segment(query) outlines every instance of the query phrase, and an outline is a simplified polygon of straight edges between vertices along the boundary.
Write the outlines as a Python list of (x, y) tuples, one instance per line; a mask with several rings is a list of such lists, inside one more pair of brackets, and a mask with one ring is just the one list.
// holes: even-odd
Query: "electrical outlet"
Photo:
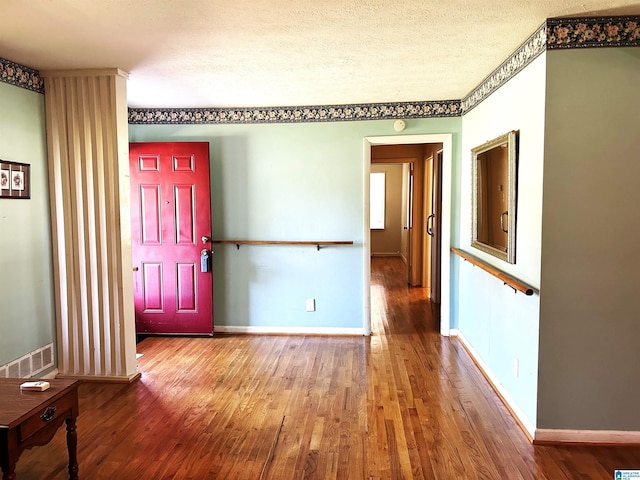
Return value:
[(316, 308), (315, 307), (315, 299), (306, 299), (306, 311), (309, 312), (314, 312)]
[(518, 378), (519, 374), (519, 359), (516, 357), (514, 357), (513, 362), (513, 369), (514, 377)]

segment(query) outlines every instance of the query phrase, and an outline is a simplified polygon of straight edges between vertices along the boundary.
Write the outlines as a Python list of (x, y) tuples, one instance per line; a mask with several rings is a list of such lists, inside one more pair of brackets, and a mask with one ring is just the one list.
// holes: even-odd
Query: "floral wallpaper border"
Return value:
[[(129, 108), (129, 124), (228, 124), (251, 123), (286, 123), (397, 119), (451, 117), (459, 116), (471, 110), (524, 68), (546, 50), (581, 48), (620, 47), (640, 47), (640, 16), (611, 16), (607, 17), (559, 18), (548, 19), (507, 59), (475, 88), (461, 100), (455, 100), (320, 106), (236, 108)], [(0, 57), (0, 81), (44, 94), (44, 82), (38, 71)]]
[(583, 48), (640, 46), (640, 16), (617, 16), (612, 17), (570, 18), (560, 18), (548, 19), (546, 23), (547, 49), (551, 50), (556, 49)]
[(519, 72), (546, 50), (582, 48), (625, 47), (635, 47), (640, 46), (640, 16), (611, 16), (607, 17), (563, 18), (547, 19), (544, 24), (525, 41), (514, 53), (467, 95), (461, 100), (462, 114), (466, 113), (472, 109)]
[(545, 51), (546, 41), (546, 24), (540, 27), (508, 58), (476, 87), (462, 99), (461, 104), (463, 114), (471, 110), (518, 73), (528, 65), (536, 58)]
[(40, 93), (44, 93), (44, 82), (38, 71), (0, 57), (0, 81)]
[(460, 100), (419, 102), (362, 104), (326, 106), (274, 107), (240, 108), (186, 108), (182, 109), (160, 108), (129, 108), (129, 124), (226, 124), (249, 123), (290, 123), (313, 122), (349, 121), (383, 119), (453, 117), (461, 115)]

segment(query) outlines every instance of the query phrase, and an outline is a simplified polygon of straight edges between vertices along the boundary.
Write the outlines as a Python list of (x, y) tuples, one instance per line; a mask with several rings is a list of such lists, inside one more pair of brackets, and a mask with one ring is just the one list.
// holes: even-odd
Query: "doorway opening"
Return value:
[[(371, 215), (370, 232), (371, 256), (399, 256), (406, 266), (407, 283), (411, 286), (424, 288), (428, 297), (432, 303), (439, 304), (440, 300), (439, 289), (440, 259), (437, 246), (440, 238), (441, 211), (441, 173), (442, 143), (431, 144), (391, 145), (379, 145), (371, 147), (371, 168), (370, 179), (381, 175), (386, 179), (381, 200), (376, 194), (380, 194), (374, 182), (370, 184), (371, 202)], [(378, 209), (384, 204), (384, 222), (376, 222), (380, 216)]]
[[(371, 322), (370, 288), (371, 282), (371, 255), (396, 255), (406, 259), (407, 283), (415, 287), (428, 288), (428, 294), (434, 304), (440, 302), (440, 334), (450, 335), (450, 313), (449, 282), (450, 274), (449, 255), (450, 241), (452, 134), (447, 134), (365, 137), (364, 154), (364, 214), (365, 221), (364, 242), (365, 332), (370, 334)], [(385, 170), (395, 173), (390, 176), (397, 178), (398, 167), (402, 169), (401, 203), (406, 206), (401, 213), (401, 228), (399, 249), (390, 245), (397, 245), (398, 232), (388, 232), (390, 237), (395, 237), (396, 244), (385, 243), (382, 248), (378, 243), (379, 232), (372, 232), (370, 228), (370, 172)], [(398, 190), (397, 180), (394, 189)]]

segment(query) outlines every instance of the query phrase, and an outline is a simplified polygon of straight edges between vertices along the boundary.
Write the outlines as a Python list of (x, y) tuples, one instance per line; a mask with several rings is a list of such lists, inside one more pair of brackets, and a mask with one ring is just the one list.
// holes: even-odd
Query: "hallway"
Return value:
[[(372, 262), (372, 313), (371, 363), (375, 381), (369, 391), (369, 429), (381, 433), (369, 446), (380, 455), (387, 450), (390, 469), (382, 468), (378, 476), (382, 478), (492, 479), (545, 478), (532, 475), (536, 470), (533, 448), (458, 341), (438, 334), (438, 318), (433, 314), (425, 289), (408, 287), (406, 283), (406, 267), (399, 258), (373, 258)], [(565, 478), (553, 474), (550, 479)]]
[(383, 433), (374, 441), (369, 441), (370, 449), (390, 463), (391, 469), (378, 474), (380, 478), (471, 479), (510, 479), (587, 480), (612, 479), (616, 469), (640, 469), (640, 447), (582, 446), (533, 446), (527, 438), (458, 340), (440, 336), (438, 321), (422, 288), (409, 288), (406, 283), (406, 265), (398, 258), (372, 258), (372, 313), (371, 364), (377, 388), (369, 389), (369, 429)]
[[(640, 468), (640, 447), (564, 447), (532, 446), (457, 340), (441, 337), (423, 289), (406, 287), (406, 270), (400, 258), (372, 258), (372, 337), (218, 335), (213, 338), (149, 337), (139, 343), (141, 380), (131, 385), (107, 384), (83, 384), (80, 388), (80, 415), (78, 419), (78, 450), (80, 478), (93, 480), (220, 479), (229, 480), (374, 479), (506, 479), (589, 480), (612, 479), (614, 468)], [(66, 479), (65, 432), (59, 431), (50, 445), (24, 452), (17, 466), (17, 479)]]

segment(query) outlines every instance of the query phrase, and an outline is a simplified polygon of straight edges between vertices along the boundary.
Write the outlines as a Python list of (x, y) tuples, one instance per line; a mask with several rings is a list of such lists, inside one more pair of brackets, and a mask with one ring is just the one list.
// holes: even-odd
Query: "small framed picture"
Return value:
[(0, 170), (0, 190), (10, 190), (10, 170), (8, 169), (4, 169)]
[(30, 165), (28, 164), (7, 161), (0, 159), (0, 199), (8, 198), (9, 199), (26, 199), (30, 198)]

